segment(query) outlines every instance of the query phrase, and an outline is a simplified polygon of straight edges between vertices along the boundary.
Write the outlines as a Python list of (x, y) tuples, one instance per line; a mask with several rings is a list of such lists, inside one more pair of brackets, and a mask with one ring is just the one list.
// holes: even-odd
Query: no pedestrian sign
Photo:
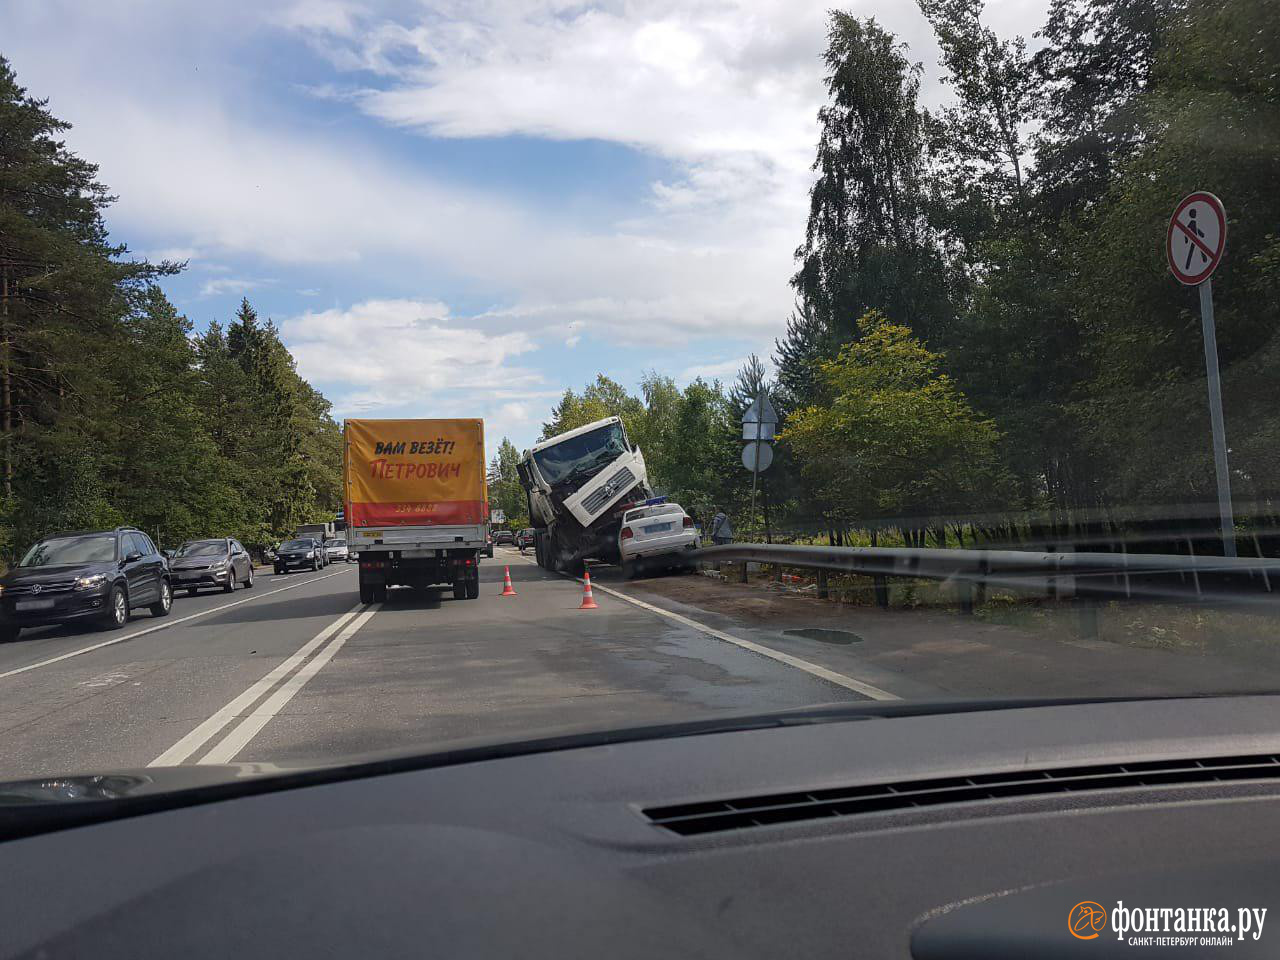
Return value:
[(1171, 272), (1184, 285), (1196, 286), (1208, 279), (1221, 261), (1225, 246), (1227, 230), (1225, 211), (1220, 200), (1209, 192), (1196, 192), (1183, 199), (1178, 205), (1169, 224), (1167, 239), (1167, 253)]

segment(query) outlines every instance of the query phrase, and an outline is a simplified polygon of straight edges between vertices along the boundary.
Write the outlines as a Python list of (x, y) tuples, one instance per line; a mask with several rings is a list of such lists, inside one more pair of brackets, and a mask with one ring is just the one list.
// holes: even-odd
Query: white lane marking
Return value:
[(288, 586), (265, 592), (254, 591), (252, 596), (177, 619), (167, 619), (157, 625), (75, 650), (67, 653), (5, 672), (0, 674), (0, 680), (85, 654), (116, 644), (165, 629), (247, 603), (253, 600), (291, 590), (312, 583), (348, 572), (344, 570), (292, 584)]
[(381, 608), (379, 603), (368, 608), (347, 625), (330, 644), (312, 658), (261, 705), (251, 713), (220, 742), (197, 762), (201, 764), (217, 764), (230, 762), (288, 703), (312, 677), (316, 675), (354, 634)]
[[(802, 659), (732, 635), (696, 621), (690, 618), (635, 598), (603, 585), (597, 581), (592, 584), (593, 590), (597, 590), (713, 637), (801, 670), (840, 686), (876, 700), (898, 700), (902, 698), (871, 684), (855, 679)], [(583, 579), (564, 575), (570, 579), (581, 583)]]
[(627, 595), (594, 582), (593, 588), (722, 640), (804, 671), (838, 685), (877, 700), (897, 700), (901, 698), (878, 687), (836, 672), (822, 666), (732, 635), (700, 623), (684, 616)]
[(297, 667), (300, 663), (361, 610), (363, 605), (357, 605), (328, 625), (293, 654), (270, 671), (246, 690), (208, 718), (158, 757), (150, 762), (148, 766), (171, 766), (181, 764), (208, 741), (255, 703), (279, 681)]

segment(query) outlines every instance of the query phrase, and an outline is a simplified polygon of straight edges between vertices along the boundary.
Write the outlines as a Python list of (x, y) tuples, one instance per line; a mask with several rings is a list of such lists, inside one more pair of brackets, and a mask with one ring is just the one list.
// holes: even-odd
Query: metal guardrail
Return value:
[(1098, 552), (935, 549), (925, 548), (837, 547), (756, 544), (734, 544), (702, 548), (693, 554), (697, 560), (709, 562), (734, 561), (869, 576), (881, 585), (887, 577), (931, 580), (965, 586), (960, 603), (972, 603), (972, 587), (998, 588), (1063, 597), (1137, 597), (1171, 600), (1206, 597), (1268, 597), (1280, 584), (1280, 559), (1256, 557), (1233, 558), (1214, 556)]

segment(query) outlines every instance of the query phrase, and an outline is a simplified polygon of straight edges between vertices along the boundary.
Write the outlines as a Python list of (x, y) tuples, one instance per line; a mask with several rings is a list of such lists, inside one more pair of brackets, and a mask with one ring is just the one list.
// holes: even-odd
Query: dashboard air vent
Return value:
[(653, 823), (682, 837), (803, 821), (853, 816), (860, 814), (1060, 793), (1280, 778), (1280, 754), (1191, 759), (1047, 769), (885, 783), (738, 798), (647, 808), (641, 812)]

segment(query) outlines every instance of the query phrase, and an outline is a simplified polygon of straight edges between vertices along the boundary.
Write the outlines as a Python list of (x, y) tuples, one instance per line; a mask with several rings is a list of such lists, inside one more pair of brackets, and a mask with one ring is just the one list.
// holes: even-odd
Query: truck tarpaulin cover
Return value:
[(487, 505), (483, 429), (482, 419), (452, 419), (448, 420), (347, 420), (345, 425), (347, 521), (349, 526), (432, 525), (473, 524), (483, 522)]

